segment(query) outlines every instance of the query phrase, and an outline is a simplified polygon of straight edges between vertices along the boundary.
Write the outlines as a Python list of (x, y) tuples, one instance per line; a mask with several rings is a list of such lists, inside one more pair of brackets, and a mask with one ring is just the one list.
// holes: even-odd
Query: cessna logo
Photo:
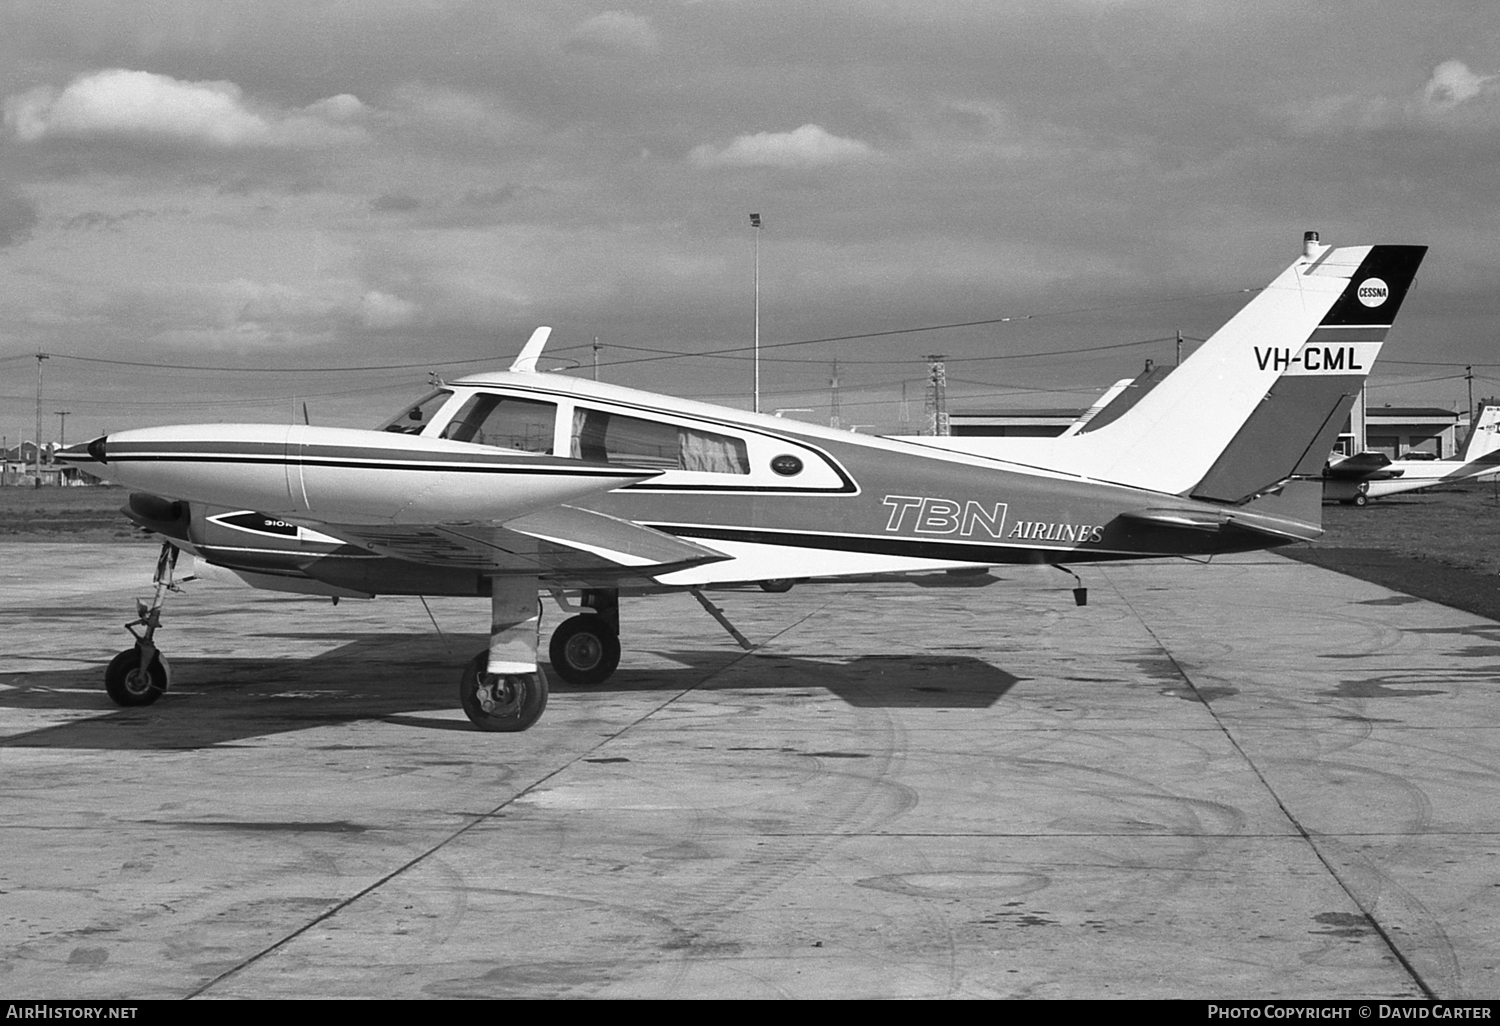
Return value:
[(962, 537), (987, 536), (998, 539), (1003, 537), (1008, 504), (1001, 502), (987, 505), (971, 500), (964, 502), (944, 498), (896, 495), (887, 495), (881, 503), (890, 509), (885, 531), (898, 533), (904, 529), (927, 535), (958, 535)]
[(1357, 287), (1357, 297), (1364, 306), (1372, 308), (1382, 305), (1389, 296), (1389, 289), (1386, 282), (1378, 278), (1368, 278)]

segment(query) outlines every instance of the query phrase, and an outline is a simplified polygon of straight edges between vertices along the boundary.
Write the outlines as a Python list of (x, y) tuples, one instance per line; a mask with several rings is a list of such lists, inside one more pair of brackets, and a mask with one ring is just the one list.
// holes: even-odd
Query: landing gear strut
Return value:
[(136, 645), (119, 653), (112, 659), (105, 672), (105, 687), (110, 699), (122, 706), (144, 706), (154, 703), (169, 686), (170, 673), (168, 664), (154, 645), (154, 633), (160, 625), (160, 613), (167, 593), (180, 590), (173, 577), (179, 551), (171, 542), (163, 542), (153, 580), (154, 594), (150, 605), (143, 601), (137, 603), (138, 618), (124, 625), (137, 640)]
[(590, 589), (583, 592), (581, 604), (592, 611), (566, 619), (553, 633), (549, 645), (549, 656), (553, 668), (563, 680), (576, 686), (593, 686), (604, 682), (616, 671), (621, 657), (621, 646), (619, 638), (619, 598), (617, 589)]
[(547, 706), (548, 682), (536, 659), (540, 612), (535, 578), (492, 578), (492, 610), (489, 648), (477, 654), (462, 673), (459, 684), (460, 701), (466, 715), (481, 731), (522, 732), (535, 723)]

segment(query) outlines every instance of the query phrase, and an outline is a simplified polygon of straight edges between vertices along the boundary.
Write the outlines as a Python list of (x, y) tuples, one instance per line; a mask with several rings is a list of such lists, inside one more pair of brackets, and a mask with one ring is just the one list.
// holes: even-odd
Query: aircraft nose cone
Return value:
[(60, 449), (54, 454), (54, 458), (62, 462), (81, 463), (88, 459), (92, 459), (100, 463), (107, 463), (106, 441), (108, 436), (101, 436), (89, 442), (77, 444)]

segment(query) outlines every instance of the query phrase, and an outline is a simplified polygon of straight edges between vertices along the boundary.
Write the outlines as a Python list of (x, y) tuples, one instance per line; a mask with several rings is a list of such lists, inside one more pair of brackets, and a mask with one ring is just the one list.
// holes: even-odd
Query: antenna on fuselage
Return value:
[(542, 326), (537, 328), (509, 368), (510, 372), (529, 373), (535, 373), (537, 361), (550, 335), (552, 329), (548, 326)]

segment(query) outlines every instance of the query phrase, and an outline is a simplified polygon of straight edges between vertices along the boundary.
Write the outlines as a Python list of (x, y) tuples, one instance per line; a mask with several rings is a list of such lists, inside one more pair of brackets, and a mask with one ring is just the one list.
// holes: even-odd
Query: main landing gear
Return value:
[[(584, 589), (578, 606), (568, 605), (561, 592), (554, 592), (554, 596), (565, 611), (579, 613), (561, 623), (552, 634), (548, 648), (551, 665), (556, 674), (569, 684), (582, 687), (596, 686), (607, 680), (617, 669), (621, 656), (619, 608), (619, 593), (617, 589)], [(708, 600), (698, 587), (689, 591), (711, 616), (747, 651), (756, 647), (728, 621), (721, 609)]]
[(163, 542), (153, 580), (154, 594), (150, 605), (143, 601), (137, 603), (138, 618), (124, 625), (138, 640), (133, 647), (120, 652), (110, 662), (105, 673), (105, 688), (110, 698), (120, 706), (144, 706), (154, 703), (169, 686), (170, 673), (168, 664), (154, 645), (154, 633), (160, 625), (160, 614), (167, 592), (181, 590), (173, 578), (179, 550), (169, 542)]
[(564, 681), (575, 686), (593, 686), (604, 682), (616, 671), (621, 657), (621, 644), (619, 638), (619, 595), (617, 589), (589, 589), (582, 592), (581, 606), (589, 611), (566, 619), (553, 633), (549, 645), (549, 656), (553, 668)]
[(475, 726), (484, 731), (517, 732), (526, 730), (542, 715), (548, 700), (548, 682), (536, 659), (540, 610), (536, 579), (496, 577), (491, 580), (492, 611), (489, 648), (475, 655), (460, 677), (459, 696), (465, 714)]

